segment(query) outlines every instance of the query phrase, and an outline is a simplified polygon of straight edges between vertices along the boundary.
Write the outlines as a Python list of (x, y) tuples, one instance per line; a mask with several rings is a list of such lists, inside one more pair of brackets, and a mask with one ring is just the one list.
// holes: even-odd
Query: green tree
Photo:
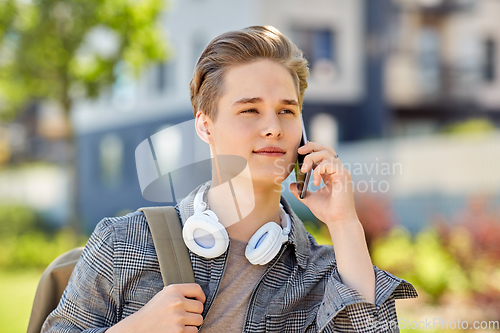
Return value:
[(116, 68), (125, 64), (138, 75), (143, 68), (150, 63), (166, 59), (167, 50), (158, 20), (165, 7), (165, 0), (0, 0), (0, 117), (6, 120), (12, 119), (26, 104), (37, 100), (48, 99), (58, 102), (64, 111), (67, 119), (75, 97), (96, 97), (102, 89), (115, 81), (117, 74)]
[[(131, 70), (136, 77), (149, 64), (165, 60), (167, 56), (167, 48), (160, 24), (160, 18), (165, 9), (166, 0), (0, 0), (0, 120), (8, 121), (33, 102), (42, 101), (56, 102), (64, 112), (66, 122), (69, 132), (67, 137), (69, 152), (66, 168), (75, 169), (73, 149), (73, 132), (69, 116), (75, 99), (97, 97), (102, 90), (116, 82), (122, 68)], [(78, 229), (77, 206), (77, 178), (73, 171), (70, 225)]]

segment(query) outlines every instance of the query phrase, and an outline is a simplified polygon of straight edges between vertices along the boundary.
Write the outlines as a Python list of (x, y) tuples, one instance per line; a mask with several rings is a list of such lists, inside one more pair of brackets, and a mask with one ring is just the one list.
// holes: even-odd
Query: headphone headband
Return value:
[[(207, 188), (207, 184), (203, 184), (197, 192), (194, 199), (193, 206), (196, 213), (201, 213), (208, 208), (207, 203), (202, 199)], [(288, 236), (290, 232), (291, 228), (291, 223), (289, 215), (285, 211), (281, 202), (279, 204), (280, 208), (279, 213), (283, 230), (283, 235)]]
[(202, 185), (195, 196), (193, 204), (194, 209), (195, 213), (200, 213), (207, 209), (208, 206), (207, 205), (202, 199), (202, 198), (207, 187), (207, 185), (205, 184), (203, 185)]
[(281, 226), (283, 229), (283, 234), (284, 236), (288, 236), (290, 232), (291, 228), (291, 221), (289, 216), (285, 211), (283, 206), (280, 202), (279, 207), (280, 205), (280, 210), (279, 212), (281, 220)]
[[(229, 244), (229, 237), (225, 228), (219, 221), (215, 213), (207, 209), (209, 204), (202, 199), (208, 186), (207, 184), (202, 184), (196, 194), (193, 202), (194, 210), (194, 215), (188, 218), (183, 228), (183, 237), (186, 244), (191, 251), (206, 258), (214, 258), (225, 252)], [(255, 265), (264, 265), (274, 258), (283, 244), (287, 241), (291, 228), (291, 223), (290, 216), (285, 211), (281, 202), (279, 205), (279, 214), (281, 222), (281, 226), (275, 222), (269, 222), (264, 225), (252, 236), (247, 245), (245, 255), (250, 262)], [(195, 235), (206, 234), (203, 236), (199, 237)], [(205, 235), (209, 236), (208, 243)]]

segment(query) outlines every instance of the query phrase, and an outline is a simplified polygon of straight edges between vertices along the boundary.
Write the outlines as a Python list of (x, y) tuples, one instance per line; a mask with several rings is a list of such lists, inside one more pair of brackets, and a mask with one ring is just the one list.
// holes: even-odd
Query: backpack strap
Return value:
[(189, 253), (182, 236), (182, 229), (178, 214), (174, 207), (168, 206), (163, 207), (144, 207), (137, 210), (143, 211), (146, 217), (153, 239), (164, 284), (166, 286), (170, 284), (189, 283), (194, 283), (195, 281)]

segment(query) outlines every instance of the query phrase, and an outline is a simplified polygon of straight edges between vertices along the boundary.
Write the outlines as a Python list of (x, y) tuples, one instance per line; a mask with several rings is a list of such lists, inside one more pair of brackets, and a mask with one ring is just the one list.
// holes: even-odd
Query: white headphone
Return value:
[[(223, 254), (227, 249), (229, 245), (229, 237), (225, 228), (218, 220), (218, 218), (214, 212), (207, 209), (207, 205), (202, 199), (207, 185), (203, 185), (196, 194), (193, 205), (195, 209), (194, 215), (188, 218), (183, 227), (183, 238), (186, 245), (191, 251), (205, 258), (214, 258)], [(283, 230), (276, 222), (269, 222), (259, 228), (249, 241), (245, 251), (246, 258), (254, 265), (262, 265), (266, 264), (276, 256), (282, 246), (288, 239), (288, 235), (290, 231), (291, 223), (289, 215), (285, 212), (281, 203), (279, 214), (281, 218), (281, 222), (284, 226)]]

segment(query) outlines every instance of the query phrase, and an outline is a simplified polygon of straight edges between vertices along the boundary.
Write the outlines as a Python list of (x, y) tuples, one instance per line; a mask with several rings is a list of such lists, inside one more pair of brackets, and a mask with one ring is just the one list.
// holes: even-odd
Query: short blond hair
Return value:
[(248, 63), (260, 59), (270, 59), (285, 66), (290, 72), (296, 87), (300, 109), (302, 109), (303, 96), (307, 85), (307, 78), (309, 74), (308, 63), (300, 49), (277, 29), (271, 26), (251, 26), (241, 30), (231, 31), (218, 36), (209, 43), (197, 61), (192, 79), (190, 83), (190, 93), (194, 117), (200, 109), (211, 119), (215, 122), (217, 114), (217, 104), (222, 94), (224, 73), (229, 67)]

